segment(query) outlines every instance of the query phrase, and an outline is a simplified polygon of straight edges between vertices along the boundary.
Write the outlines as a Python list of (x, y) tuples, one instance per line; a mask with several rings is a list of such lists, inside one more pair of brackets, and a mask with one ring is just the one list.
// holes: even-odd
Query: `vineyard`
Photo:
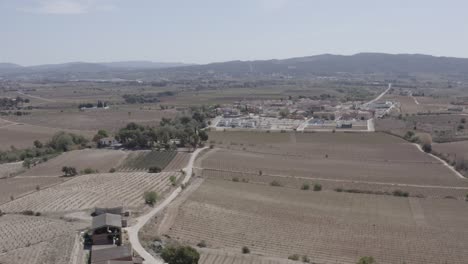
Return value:
[(0, 204), (6, 203), (12, 199), (16, 199), (26, 194), (45, 188), (45, 187), (63, 182), (66, 179), (57, 177), (16, 177), (12, 178), (0, 179)]
[[(347, 193), (302, 191), (293, 189), (208, 179), (183, 203), (168, 235), (176, 240), (194, 245), (204, 240), (210, 248), (239, 253), (242, 246), (248, 246), (252, 253), (284, 258), (293, 254), (308, 255), (314, 263), (355, 263), (360, 256), (373, 255), (379, 263), (426, 263), (430, 264), (451, 263), (464, 264), (468, 256), (468, 250), (465, 246), (468, 241), (468, 232), (466, 202), (453, 200), (409, 198)], [(223, 257), (205, 256), (202, 260), (210, 264), (216, 260), (221, 261)]]
[(298, 262), (282, 259), (276, 258), (270, 258), (247, 254), (241, 255), (243, 254), (235, 254), (227, 252), (218, 253), (214, 250), (210, 250), (202, 249), (200, 259), (198, 264), (230, 264), (237, 263), (260, 264), (297, 264)]
[(179, 152), (177, 154), (167, 166), (165, 167), (164, 171), (178, 171), (186, 167), (190, 158), (190, 154), (189, 153)]
[(129, 156), (124, 162), (120, 168), (121, 171), (131, 171), (146, 170), (152, 167), (158, 167), (162, 169), (166, 168), (177, 155), (177, 151), (141, 151), (135, 152), (130, 154)]
[(4, 252), (37, 244), (46, 241), (50, 241), (57, 237), (66, 236), (73, 236), (75, 230), (86, 227), (86, 224), (75, 223), (71, 223), (60, 220), (49, 219), (47, 218), (35, 216), (11, 215), (5, 215), (0, 218), (0, 223), (2, 227), (0, 230), (0, 252)]
[(157, 174), (152, 174), (144, 172), (135, 172), (131, 173), (112, 173), (83, 175), (50, 188), (36, 192), (32, 194), (7, 203), (0, 206), (0, 210), (7, 212), (20, 212), (26, 210), (31, 210), (41, 212), (62, 212), (89, 209), (95, 207), (111, 207), (115, 206), (138, 207), (144, 204), (142, 196), (145, 191), (155, 191), (161, 194), (170, 188), (170, 182), (169, 178), (173, 175), (179, 177), (181, 173), (171, 172), (165, 172)]
[(78, 150), (66, 152), (46, 162), (41, 163), (36, 166), (31, 167), (31, 169), (21, 175), (24, 176), (61, 176), (64, 174), (61, 170), (63, 166), (69, 166), (74, 167), (79, 171), (89, 168), (103, 172), (107, 172), (112, 168), (117, 168), (126, 157), (128, 153), (117, 150), (95, 149), (85, 149), (83, 150)]

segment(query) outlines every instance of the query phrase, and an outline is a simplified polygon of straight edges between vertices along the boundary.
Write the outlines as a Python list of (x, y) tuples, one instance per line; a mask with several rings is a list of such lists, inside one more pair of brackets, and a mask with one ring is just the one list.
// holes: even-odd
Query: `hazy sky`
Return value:
[(329, 53), (340, 54), (352, 54), (360, 52), (418, 53), (437, 55), (468, 57), (468, 0), (462, 0), (248, 0), (33, 0), (0, 0), (0, 62), (11, 62), (27, 65), (76, 61), (90, 61), (147, 60), (173, 62), (204, 63), (239, 59), (243, 60), (281, 58)]

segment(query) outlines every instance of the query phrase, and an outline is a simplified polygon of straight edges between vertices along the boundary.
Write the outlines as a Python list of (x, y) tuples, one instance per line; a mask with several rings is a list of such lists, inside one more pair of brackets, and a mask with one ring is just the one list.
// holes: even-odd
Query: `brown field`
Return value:
[(24, 163), (20, 162), (16, 162), (12, 163), (8, 163), (0, 164), (0, 179), (3, 178), (9, 177), (17, 174), (24, 170), (23, 166), (21, 165)]
[(459, 158), (466, 159), (468, 159), (468, 141), (457, 141), (459, 142), (441, 143), (437, 144), (433, 144), (433, 148), (436, 152), (443, 153), (447, 154), (448, 155), (455, 160)]
[(0, 127), (0, 150), (8, 150), (12, 146), (19, 148), (31, 147), (34, 140), (39, 140), (43, 142), (47, 142), (54, 134), (60, 131), (65, 131), (74, 133), (78, 133), (82, 135), (87, 137), (91, 137), (95, 133), (92, 131), (84, 131), (66, 130), (26, 124), (15, 124), (7, 126)]
[[(200, 166), (207, 171), (216, 171), (230, 173), (243, 173), (258, 177), (259, 171), (264, 175), (278, 177), (279, 181), (299, 180), (293, 178), (306, 179), (321, 179), (331, 181), (385, 183), (390, 185), (395, 184), (443, 186), (455, 186), (468, 187), (468, 181), (460, 180), (437, 160), (419, 151), (416, 147), (399, 138), (379, 133), (366, 134), (344, 133), (313, 133), (309, 134), (265, 133), (254, 133), (241, 135), (237, 133), (219, 132), (221, 133), (210, 133), (210, 139), (216, 142), (216, 146), (221, 147), (218, 151), (209, 153)], [(259, 144), (252, 143), (256, 137), (262, 138)]]
[(64, 153), (48, 161), (33, 167), (20, 176), (62, 176), (63, 174), (61, 170), (63, 166), (68, 166), (75, 167), (78, 172), (87, 168), (91, 168), (100, 172), (107, 172), (112, 168), (117, 168), (126, 157), (128, 153), (123, 151), (116, 150), (96, 149), (86, 149), (82, 150), (77, 150)]
[(178, 113), (174, 110), (159, 110), (154, 104), (151, 108), (144, 105), (121, 105), (117, 106), (111, 106), (110, 109), (93, 109), (81, 111), (76, 108), (62, 110), (58, 109), (40, 110), (32, 111), (31, 115), (16, 117), (12, 116), (7, 118), (15, 122), (60, 129), (86, 130), (95, 131), (101, 129), (105, 129), (113, 132), (123, 127), (130, 122), (134, 122), (146, 125), (157, 125), (163, 117), (172, 118)]
[(190, 158), (190, 154), (189, 153), (179, 152), (177, 154), (172, 160), (164, 169), (163, 171), (178, 171), (186, 167)]
[(60, 184), (31, 194), (4, 204), (0, 206), (0, 210), (7, 212), (20, 212), (26, 210), (31, 210), (41, 212), (63, 212), (83, 210), (93, 208), (97, 206), (102, 207), (122, 206), (136, 208), (140, 207), (144, 205), (143, 194), (146, 191), (155, 191), (161, 195), (171, 188), (169, 177), (173, 175), (179, 177), (181, 173), (173, 172), (167, 172), (156, 174), (141, 172), (134, 173), (112, 173), (94, 174), (79, 176)]
[(373, 255), (379, 263), (461, 263), (465, 263), (468, 256), (468, 251), (465, 246), (468, 241), (468, 232), (466, 202), (453, 200), (435, 199), (406, 198), (374, 195), (303, 191), (293, 189), (208, 179), (182, 205), (168, 235), (176, 240), (194, 245), (203, 240), (207, 243), (209, 248), (239, 253), (242, 246), (248, 246), (252, 253), (285, 258), (292, 254), (308, 255), (312, 261), (320, 263), (355, 263), (360, 256)]
[(0, 224), (3, 228), (0, 228), (0, 263), (11, 264), (69, 263), (70, 259), (71, 253), (76, 245), (76, 230), (86, 227), (86, 224), (78, 223), (77, 222), (71, 223), (60, 220), (50, 219), (42, 217), (15, 215), (5, 215), (0, 218)]
[(0, 179), (0, 204), (10, 201), (12, 196), (15, 200), (16, 199), (29, 193), (36, 192), (39, 186), (39, 189), (43, 189), (51, 185), (57, 184), (65, 181), (65, 178), (53, 177), (20, 177), (18, 176), (13, 178)]
[(265, 257), (253, 254), (237, 254), (230, 252), (220, 252), (216, 250), (204, 249), (200, 249), (201, 256), (200, 257), (199, 264), (232, 264), (236, 263), (255, 264), (293, 264), (298, 262), (293, 261), (279, 258)]

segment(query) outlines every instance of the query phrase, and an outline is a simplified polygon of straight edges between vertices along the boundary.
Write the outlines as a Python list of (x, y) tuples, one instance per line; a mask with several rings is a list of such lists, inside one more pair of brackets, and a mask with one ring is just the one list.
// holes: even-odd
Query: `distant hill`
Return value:
[(203, 78), (293, 78), (306, 78), (319, 76), (356, 75), (377, 75), (392, 78), (423, 78), (459, 80), (468, 80), (468, 58), (438, 57), (427, 55), (409, 54), (360, 53), (348, 56), (327, 54), (313, 56), (276, 60), (234, 61), (197, 65), (187, 65), (179, 63), (163, 63), (144, 61), (132, 61), (101, 63), (88, 63), (78, 62), (61, 64), (24, 67), (12, 64), (0, 64), (0, 77), (28, 79), (72, 80), (83, 79), (95, 79), (106, 80), (110, 79), (143, 80)]
[(0, 69), (15, 69), (23, 67), (21, 66), (16, 64), (10, 63), (0, 63)]
[(135, 69), (154, 69), (167, 68), (184, 66), (188, 66), (188, 64), (180, 63), (168, 63), (162, 62), (140, 61), (122, 61), (120, 62), (99, 63), (99, 64), (110, 67), (114, 68)]
[(304, 77), (320, 75), (334, 75), (342, 73), (357, 74), (378, 74), (409, 75), (428, 74), (440, 76), (466, 76), (468, 73), (468, 59), (461, 58), (441, 57), (437, 57), (428, 55), (410, 54), (400, 54), (396, 55), (377, 53), (362, 53), (349, 56), (327, 54), (314, 56), (277, 60), (234, 61), (178, 68), (166, 69), (165, 71), (171, 72), (180, 71), (181, 73), (204, 74), (208, 73), (235, 76), (239, 77), (243, 76), (280, 75), (286, 75), (294, 77)]

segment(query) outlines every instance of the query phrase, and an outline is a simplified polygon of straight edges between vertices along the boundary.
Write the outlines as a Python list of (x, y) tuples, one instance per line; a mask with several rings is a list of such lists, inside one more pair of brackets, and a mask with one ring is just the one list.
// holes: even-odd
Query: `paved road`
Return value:
[[(139, 240), (138, 235), (139, 230), (151, 219), (158, 213), (160, 212), (174, 200), (182, 191), (181, 187), (179, 187), (161, 203), (156, 207), (146, 214), (141, 216), (136, 219), (136, 224), (130, 227), (126, 228), (128, 233), (130, 242), (133, 248), (141, 257), (145, 259), (144, 264), (164, 264), (163, 260), (155, 258), (144, 249)], [(192, 153), (187, 166), (184, 170), (185, 170), (185, 177), (182, 182), (182, 184), (186, 184), (190, 179), (192, 174), (194, 161), (199, 153), (208, 148), (204, 147), (196, 150)]]

